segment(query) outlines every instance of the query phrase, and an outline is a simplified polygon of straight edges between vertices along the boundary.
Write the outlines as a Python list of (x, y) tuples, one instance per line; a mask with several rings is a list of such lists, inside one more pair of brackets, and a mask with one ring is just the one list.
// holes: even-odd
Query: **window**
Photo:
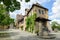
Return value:
[(39, 14), (44, 14), (46, 12), (44, 10), (40, 9), (38, 11)]
[(39, 8), (38, 12), (39, 10), (39, 14), (41, 14), (41, 10)]
[(45, 14), (45, 12), (46, 11), (42, 10), (42, 14)]

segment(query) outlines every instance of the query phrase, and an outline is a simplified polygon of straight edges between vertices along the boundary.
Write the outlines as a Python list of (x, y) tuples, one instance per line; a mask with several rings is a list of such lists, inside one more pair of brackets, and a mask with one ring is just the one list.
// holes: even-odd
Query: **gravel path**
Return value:
[[(1, 38), (0, 36), (0, 40), (60, 40), (60, 38), (51, 39), (43, 39), (39, 37), (36, 36), (36, 34), (33, 34), (28, 32), (17, 30), (12, 30), (15, 32), (10, 35), (15, 35), (10, 37), (5, 38)], [(60, 35), (58, 36), (60, 37)]]

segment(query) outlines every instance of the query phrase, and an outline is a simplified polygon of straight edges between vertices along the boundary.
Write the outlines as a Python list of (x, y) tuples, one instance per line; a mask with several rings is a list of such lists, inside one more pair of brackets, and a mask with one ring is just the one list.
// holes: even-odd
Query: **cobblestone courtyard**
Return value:
[(39, 37), (38, 37), (34, 34), (28, 32), (17, 30), (13, 30), (15, 31), (12, 35), (11, 33), (11, 37), (7, 37), (1, 38), (0, 36), (0, 40), (60, 40), (59, 36), (60, 38), (60, 36), (58, 33), (57, 38), (53, 39), (43, 39)]

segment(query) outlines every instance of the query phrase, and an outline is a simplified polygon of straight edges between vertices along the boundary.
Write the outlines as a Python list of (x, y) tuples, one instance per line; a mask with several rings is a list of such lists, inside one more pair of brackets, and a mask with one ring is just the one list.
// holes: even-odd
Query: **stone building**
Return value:
[(35, 4), (33, 4), (31, 8), (29, 10), (27, 9), (28, 12), (25, 13), (27, 13), (27, 17), (31, 16), (31, 14), (32, 16), (34, 12), (35, 12), (37, 16), (35, 20), (35, 23), (34, 32), (37, 32), (38, 30), (38, 34), (41, 35), (48, 35), (48, 33), (52, 31), (51, 26), (50, 28), (49, 24), (50, 26), (49, 21), (52, 21), (48, 19), (48, 9), (44, 7), (37, 3)]
[(24, 30), (25, 30), (26, 24), (25, 20), (26, 18), (25, 14), (24, 16), (21, 14), (17, 14), (16, 16), (16, 20), (15, 24), (17, 29)]
[(16, 28), (21, 28), (19, 29), (23, 28), (24, 19), (22, 14), (18, 15), (20, 14), (17, 14), (16, 19)]
[[(34, 32), (36, 32), (38, 29), (39, 33), (39, 36), (41, 32), (46, 30), (47, 31), (52, 31), (51, 27), (49, 26), (49, 22), (50, 20), (48, 18), (48, 9), (44, 7), (37, 3), (35, 5), (34, 3), (30, 9), (25, 9), (25, 15), (24, 16), (20, 15), (17, 15), (17, 19), (16, 17), (17, 21), (17, 23), (18, 27), (17, 25), (18, 29), (20, 25), (20, 27), (23, 26), (23, 30), (25, 30), (26, 26), (26, 18), (32, 15), (33, 15), (34, 11), (37, 15), (36, 19), (35, 22), (36, 20), (35, 24), (36, 24), (34, 28)], [(19, 25), (18, 26), (18, 24), (19, 24)]]
[(25, 31), (26, 29), (26, 21), (27, 17), (32, 16), (34, 13), (35, 12), (37, 16), (35, 20), (34, 32), (33, 30), (34, 34), (36, 31), (37, 35), (39, 35), (41, 37), (49, 38), (53, 38), (55, 36), (48, 34), (52, 31), (49, 21), (52, 21), (48, 19), (48, 9), (44, 7), (37, 3), (35, 5), (34, 3), (30, 9), (25, 9), (25, 15), (24, 16), (22, 15), (17, 14), (16, 19), (16, 27), (20, 29)]

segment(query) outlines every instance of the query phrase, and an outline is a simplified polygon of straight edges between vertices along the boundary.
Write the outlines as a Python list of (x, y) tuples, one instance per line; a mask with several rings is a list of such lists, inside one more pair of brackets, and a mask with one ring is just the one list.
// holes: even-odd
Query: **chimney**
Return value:
[(27, 7), (25, 10), (25, 15), (27, 15), (27, 13), (29, 10)]
[(41, 5), (38, 3), (36, 3), (36, 5)]

